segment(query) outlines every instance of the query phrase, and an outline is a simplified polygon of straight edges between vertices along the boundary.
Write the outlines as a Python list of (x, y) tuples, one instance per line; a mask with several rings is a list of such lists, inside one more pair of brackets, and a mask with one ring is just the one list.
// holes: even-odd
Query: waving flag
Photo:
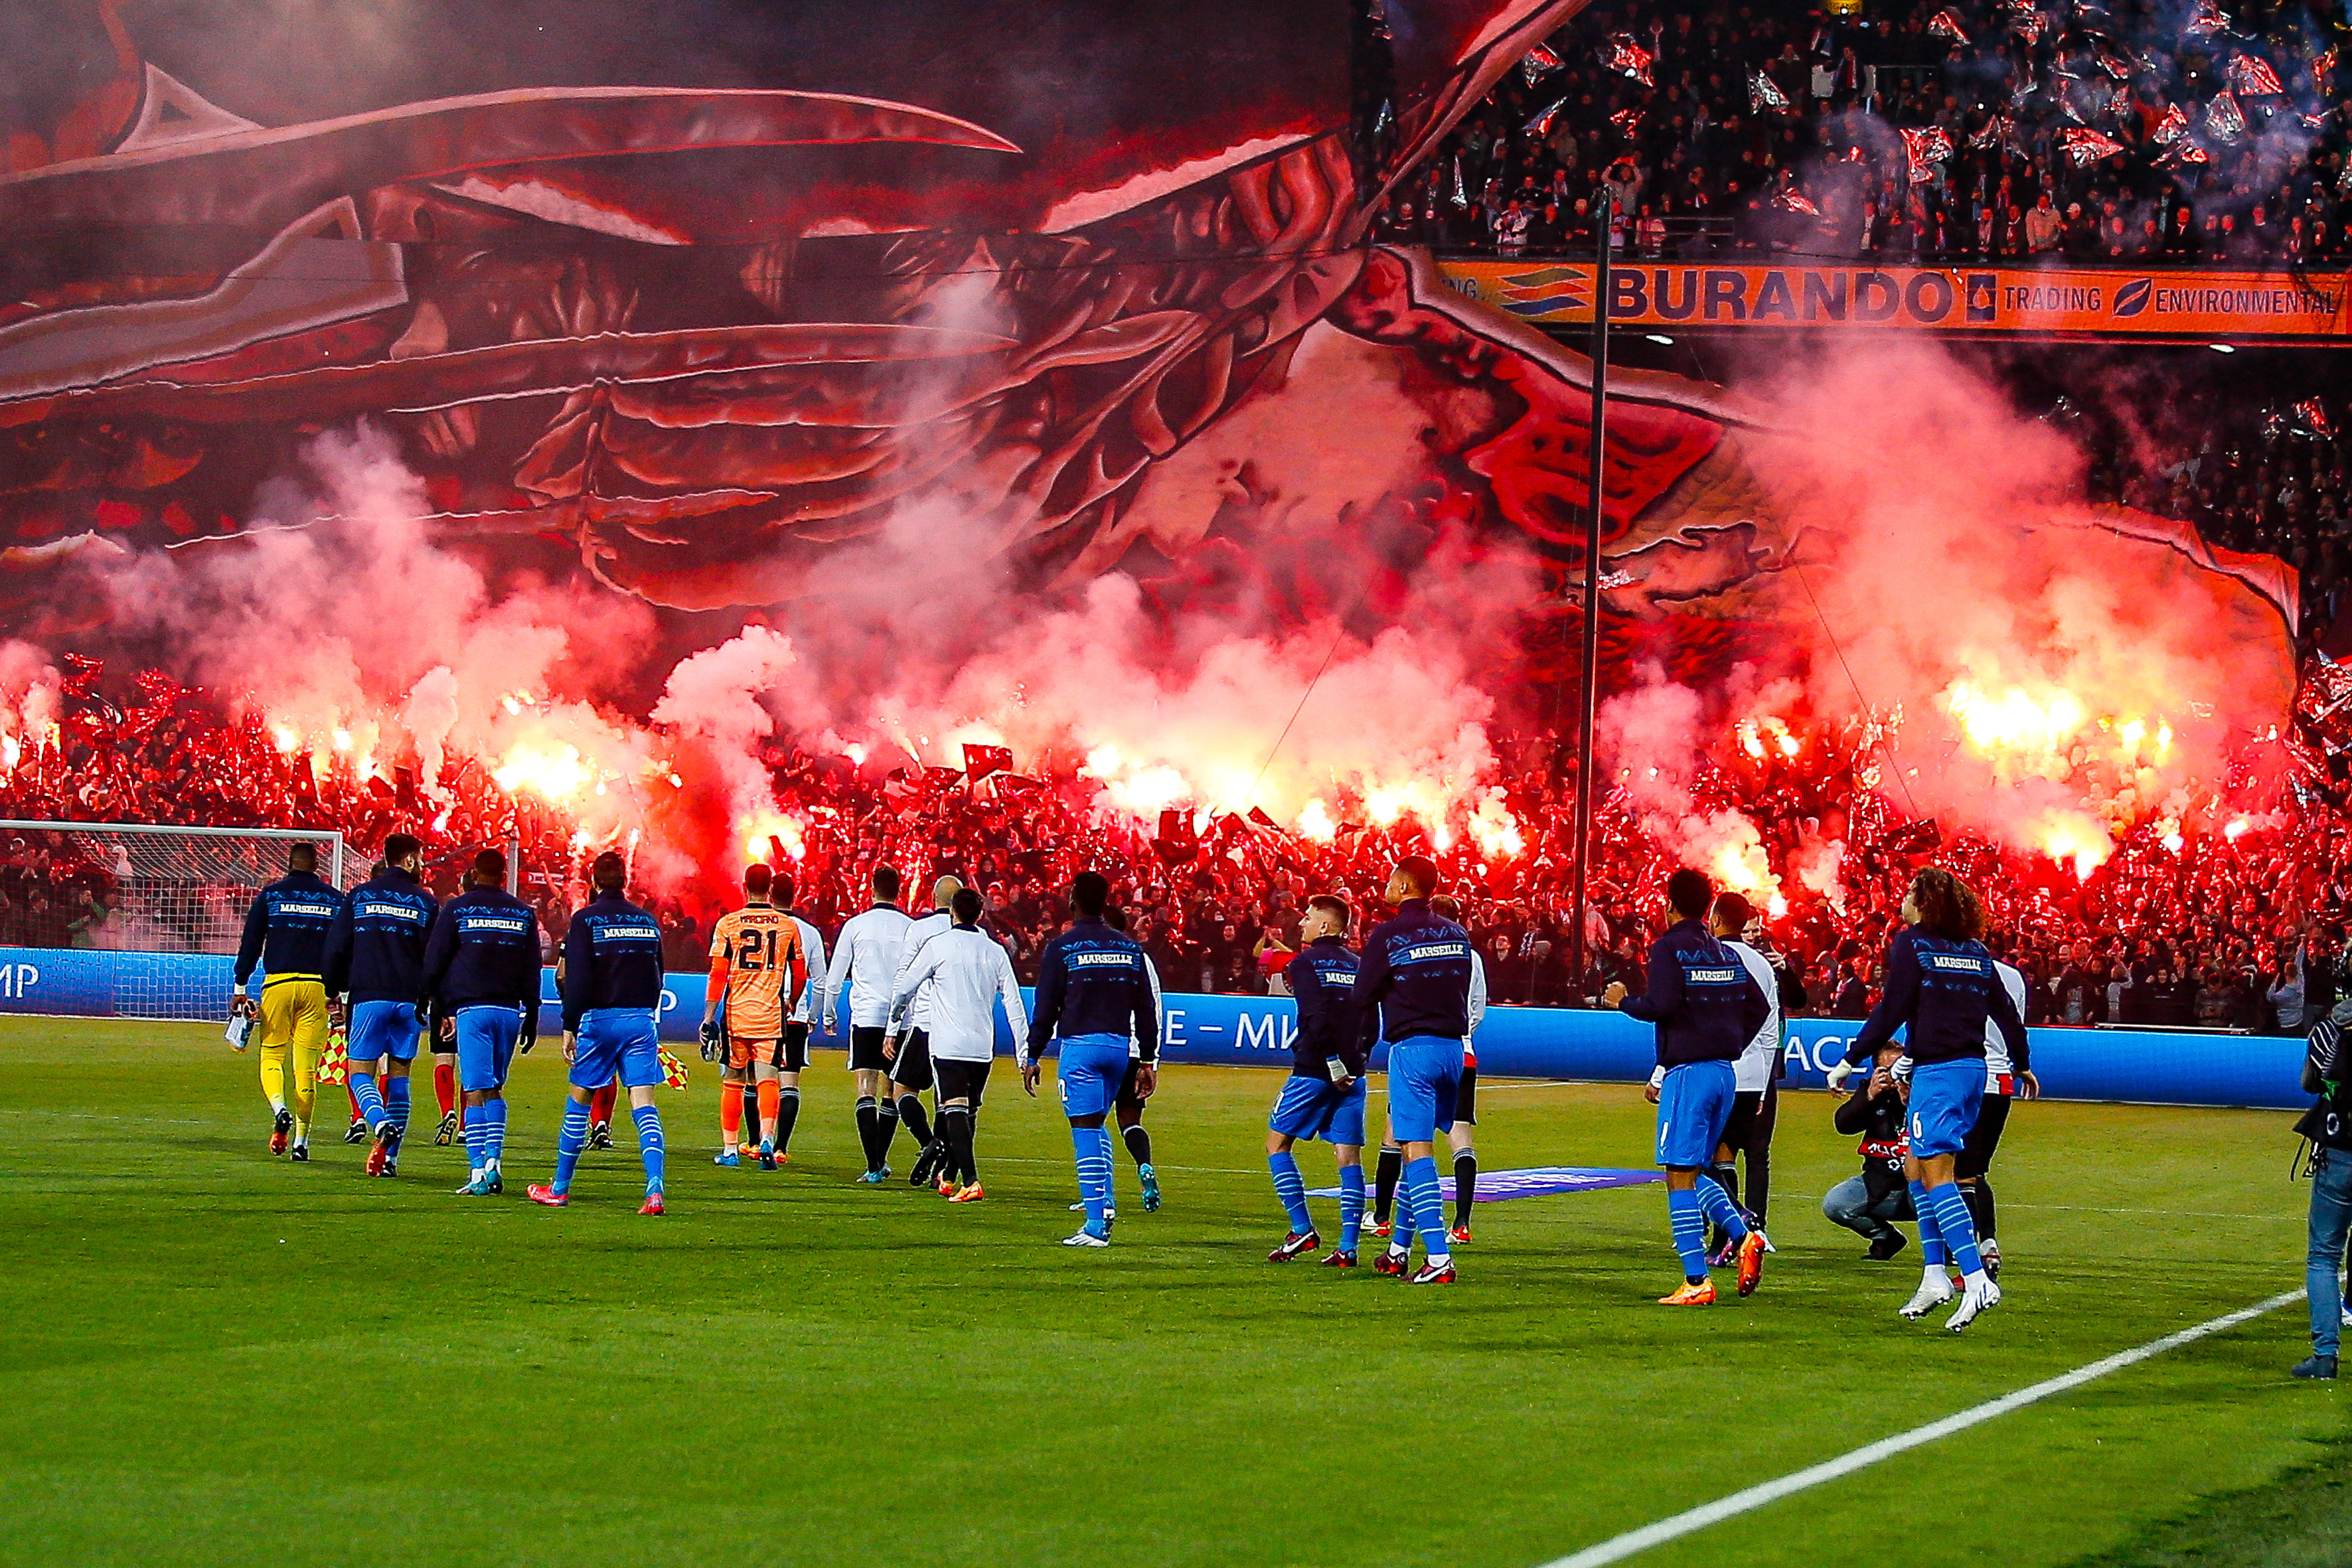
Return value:
[(1599, 61), (1605, 68), (1647, 86), (1654, 85), (1652, 72), (1653, 56), (1635, 41), (1631, 34), (1622, 32), (1612, 35), (1598, 51)]
[(2063, 152), (2075, 166), (2082, 167), (2122, 153), (2126, 150), (2121, 143), (2095, 131), (2085, 128), (2070, 127), (2060, 132), (2058, 141)]
[(2225, 91), (2216, 95), (2207, 106), (2205, 120), (2207, 133), (2226, 145), (2233, 144), (2242, 137), (2247, 127), (2242, 111), (2231, 93)]
[(1948, 7), (1937, 12), (1926, 25), (1926, 32), (1932, 37), (1943, 37), (1954, 44), (1965, 47), (1970, 39), (1954, 9)]
[(1563, 63), (1559, 57), (1546, 45), (1539, 43), (1522, 58), (1521, 67), (1525, 81), (1531, 86), (1544, 75), (1559, 68)]
[(966, 743), (961, 747), (965, 776), (976, 783), (992, 774), (1009, 770), (1013, 763), (1013, 753), (1008, 747)]
[(1789, 100), (1769, 76), (1761, 71), (1751, 72), (1749, 82), (1750, 111), (1760, 112), (1768, 109), (1777, 111), (1787, 111), (1790, 106)]
[(2278, 75), (2268, 63), (2255, 57), (2242, 53), (2231, 56), (2225, 71), (2229, 90), (2238, 98), (2279, 96), (2283, 89)]
[(1569, 101), (1566, 97), (1562, 97), (1540, 111), (1525, 124), (1523, 130), (1538, 137), (1548, 136), (1558, 115)]
[(682, 1090), (688, 1087), (688, 1070), (686, 1063), (665, 1046), (658, 1048), (657, 1058), (664, 1073), (664, 1083), (667, 1087)]

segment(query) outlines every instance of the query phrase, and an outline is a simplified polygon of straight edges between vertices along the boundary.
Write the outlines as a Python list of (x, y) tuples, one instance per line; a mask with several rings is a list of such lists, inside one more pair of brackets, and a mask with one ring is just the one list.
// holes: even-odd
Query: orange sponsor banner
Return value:
[[(2139, 339), (2352, 341), (2344, 274), (2250, 271), (1771, 266), (1633, 260), (1611, 266), (1612, 324), (1669, 329), (1843, 328)], [(1481, 260), (1441, 260), (1441, 273), (1462, 293), (1522, 319), (1547, 324), (1591, 323), (1596, 268), (1591, 262)]]

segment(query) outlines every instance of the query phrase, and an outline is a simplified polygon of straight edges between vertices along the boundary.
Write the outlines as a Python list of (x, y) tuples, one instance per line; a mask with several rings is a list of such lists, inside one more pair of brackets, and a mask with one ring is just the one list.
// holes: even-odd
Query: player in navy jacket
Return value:
[(1846, 1053), (1847, 1062), (1868, 1061), (1899, 1027), (1906, 1031), (1906, 1053), (1895, 1071), (1909, 1082), (1907, 1174), (1918, 1223), (1925, 1271), (1920, 1289), (1900, 1310), (1913, 1320), (1952, 1300), (1955, 1293), (1946, 1268), (1946, 1255), (1962, 1269), (1964, 1290), (1945, 1326), (1957, 1332), (2001, 1299), (2000, 1289), (1984, 1267), (1966, 1195), (1956, 1182), (1956, 1162), (1977, 1121), (1986, 1086), (1985, 1049), (1989, 1022), (2007, 1044), (2016, 1069), (2030, 1071), (2030, 1047), (2013, 999), (2000, 982), (1991, 955), (1981, 940), (1988, 926), (1981, 900), (1961, 879), (1939, 867), (1920, 869), (1901, 910), (1908, 924), (1890, 943), (1885, 992)]
[[(309, 1160), (308, 1131), (314, 1107), (317, 1067), (331, 1028), (325, 978), (327, 940), (344, 897), (316, 874), (316, 848), (310, 843), (296, 843), (289, 851), (289, 875), (261, 889), (249, 909), (234, 969), (233, 1010), (237, 1016), (258, 1019), (261, 1082), (274, 1115), (269, 1151), (301, 1162)], [(258, 963), (266, 977), (258, 1006), (247, 996), (247, 987)], [(292, 1067), (291, 1108), (288, 1102), (287, 1072)]]
[(557, 1169), (551, 1184), (530, 1184), (527, 1194), (532, 1202), (555, 1208), (568, 1205), (570, 1184), (590, 1131), (590, 1103), (597, 1090), (616, 1079), (627, 1088), (647, 1184), (640, 1214), (656, 1215), (665, 1213), (665, 1141), (652, 1090), (665, 1079), (656, 1031), (664, 983), (661, 933), (653, 916), (624, 897), (628, 869), (620, 856), (607, 851), (590, 868), (594, 898), (572, 915), (562, 943), (562, 1010), (569, 1089), (559, 1140)]
[(1622, 983), (1612, 983), (1602, 1000), (1654, 1026), (1663, 1081), (1645, 1093), (1659, 1107), (1656, 1161), (1665, 1171), (1670, 1228), (1685, 1271), (1685, 1283), (1660, 1304), (1677, 1306), (1712, 1305), (1716, 1295), (1707, 1269), (1704, 1226), (1711, 1218), (1734, 1240), (1739, 1295), (1750, 1295), (1760, 1279), (1765, 1238), (1748, 1225), (1720, 1184), (1700, 1173), (1713, 1159), (1737, 1099), (1734, 1063), (1770, 1016), (1770, 1005), (1740, 959), (1714, 935), (1706, 922), (1715, 891), (1704, 874), (1685, 867), (1669, 876), (1666, 895), (1675, 921), (1652, 943), (1643, 995), (1631, 995)]
[(502, 1088), (518, 1046), (526, 1054), (535, 1039), (541, 984), (539, 926), (534, 910), (505, 890), (508, 866), (502, 851), (488, 847), (478, 853), (472, 866), (473, 887), (439, 910), (426, 947), (420, 988), (436, 1035), (456, 1040), (461, 1088), (468, 1111), (465, 1130), (471, 1175), (459, 1195), (486, 1195), (502, 1191), (501, 1160), (507, 1117)]
[(1301, 947), (1286, 968), (1298, 1012), (1291, 1072), (1269, 1120), (1267, 1155), (1276, 1190), (1291, 1227), (1283, 1243), (1269, 1254), (1269, 1261), (1287, 1261), (1320, 1247), (1307, 1210), (1303, 1178), (1291, 1151), (1297, 1139), (1324, 1139), (1335, 1149), (1341, 1187), (1341, 1231), (1338, 1248), (1325, 1260), (1330, 1267), (1353, 1268), (1366, 1199), (1360, 1153), (1365, 1140), (1366, 1059), (1356, 994), (1360, 960), (1345, 943), (1353, 914), (1344, 899), (1323, 894), (1311, 900), (1301, 925)]
[(1148, 1099), (1155, 1086), (1160, 1025), (1147, 961), (1139, 943), (1105, 922), (1109, 889), (1108, 880), (1097, 872), (1079, 872), (1071, 888), (1075, 923), (1049, 942), (1043, 952), (1034, 1014), (1021, 1052), (1024, 1088), (1034, 1097), (1041, 1071), (1040, 1056), (1046, 1043), (1059, 1037), (1058, 1088), (1071, 1129), (1081, 1197), (1088, 1216), (1083, 1228), (1064, 1242), (1072, 1247), (1105, 1247), (1109, 1239), (1109, 1212), (1116, 1208), (1114, 1152), (1104, 1124), (1128, 1072), (1130, 1044), (1140, 1053), (1135, 1070), (1138, 1093)]
[(1371, 931), (1365, 942), (1356, 985), (1360, 1037), (1368, 1056), (1377, 1040), (1387, 1040), (1391, 1129), (1404, 1155), (1402, 1184), (1406, 1195), (1390, 1245), (1376, 1266), (1382, 1273), (1404, 1273), (1414, 1233), (1418, 1228), (1426, 1252), (1423, 1268), (1411, 1276), (1412, 1283), (1452, 1283), (1454, 1278), (1433, 1147), (1436, 1131), (1452, 1129), (1455, 1117), (1455, 1095), (1463, 1068), (1473, 973), (1471, 943), (1465, 929), (1432, 912), (1427, 900), (1438, 889), (1437, 868), (1424, 857), (1401, 859), (1384, 891), (1396, 914)]
[(424, 959), (438, 912), (437, 901), (420, 881), (421, 844), (404, 832), (385, 838), (383, 868), (350, 894), (332, 928), (328, 949), (326, 986), (347, 1010), (352, 1092), (374, 1144), (366, 1162), (369, 1175), (394, 1176), (399, 1145), (407, 1129), (411, 1105), (410, 1070), (423, 1026), (415, 1005), (423, 988)]

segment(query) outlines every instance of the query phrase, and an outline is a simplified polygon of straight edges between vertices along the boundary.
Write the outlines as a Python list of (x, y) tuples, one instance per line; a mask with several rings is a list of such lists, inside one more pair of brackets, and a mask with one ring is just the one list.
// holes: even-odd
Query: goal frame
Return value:
[(145, 823), (0, 819), (0, 832), (110, 833), (171, 837), (257, 838), (286, 842), (331, 843), (330, 883), (342, 889), (346, 843), (340, 829), (258, 828), (182, 826)]

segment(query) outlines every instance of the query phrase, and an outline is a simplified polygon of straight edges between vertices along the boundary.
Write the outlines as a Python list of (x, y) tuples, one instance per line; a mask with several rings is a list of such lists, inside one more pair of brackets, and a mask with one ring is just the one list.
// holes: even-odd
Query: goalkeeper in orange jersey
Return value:
[[(723, 1081), (719, 1095), (722, 1148), (713, 1163), (729, 1168), (740, 1165), (743, 1083), (756, 1082), (759, 1120), (758, 1160), (761, 1170), (775, 1170), (782, 1071), (791, 1074), (794, 1084), (806, 1065), (806, 1030), (789, 1028), (786, 1016), (807, 985), (807, 961), (797, 920), (770, 901), (774, 874), (766, 864), (753, 864), (743, 874), (746, 907), (721, 917), (714, 931), (701, 1035), (705, 1059), (723, 1058)], [(723, 1026), (718, 1017), (722, 999), (726, 1007)]]

